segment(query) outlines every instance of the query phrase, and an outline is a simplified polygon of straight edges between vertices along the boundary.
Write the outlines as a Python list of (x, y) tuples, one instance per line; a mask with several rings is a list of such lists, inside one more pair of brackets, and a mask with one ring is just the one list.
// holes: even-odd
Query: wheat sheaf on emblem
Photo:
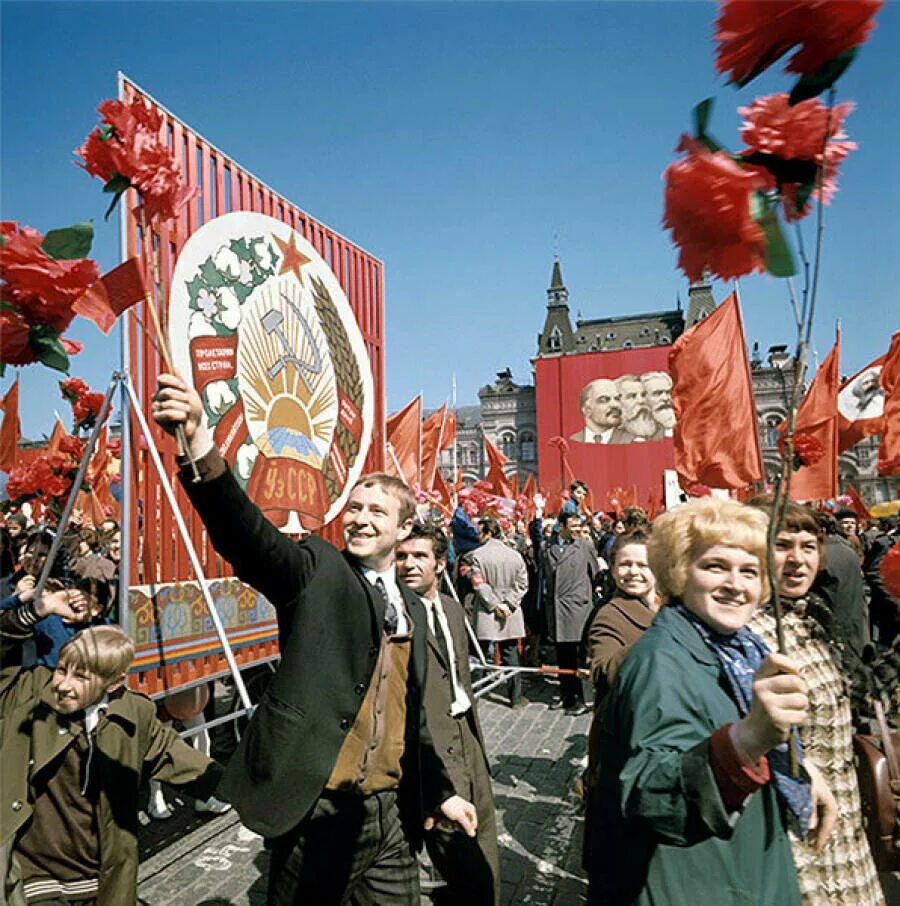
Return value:
[[(341, 390), (359, 413), (363, 412), (364, 392), (358, 364), (347, 332), (326, 286), (320, 278), (311, 276), (316, 311), (327, 338), (336, 381)], [(348, 469), (352, 467), (359, 452), (359, 444), (345, 425), (339, 419), (335, 432), (335, 441), (347, 464)], [(329, 499), (336, 500), (340, 495), (342, 488), (330, 459), (326, 457), (322, 472)]]

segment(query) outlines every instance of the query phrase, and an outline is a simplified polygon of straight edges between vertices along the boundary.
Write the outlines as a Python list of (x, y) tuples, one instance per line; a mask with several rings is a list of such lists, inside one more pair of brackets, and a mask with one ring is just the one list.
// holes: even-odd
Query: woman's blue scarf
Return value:
[[(764, 641), (745, 626), (730, 635), (721, 635), (712, 630), (682, 604), (678, 602), (672, 605), (695, 629), (720, 662), (741, 715), (745, 716), (749, 713), (752, 700), (752, 680), (761, 663), (770, 652)], [(805, 767), (800, 770), (800, 777), (794, 778), (790, 773), (788, 745), (786, 741), (766, 754), (777, 795), (787, 810), (797, 832), (804, 838), (808, 832), (812, 808), (811, 782)], [(792, 738), (798, 754), (798, 762), (803, 765), (803, 754), (796, 728), (792, 728)]]

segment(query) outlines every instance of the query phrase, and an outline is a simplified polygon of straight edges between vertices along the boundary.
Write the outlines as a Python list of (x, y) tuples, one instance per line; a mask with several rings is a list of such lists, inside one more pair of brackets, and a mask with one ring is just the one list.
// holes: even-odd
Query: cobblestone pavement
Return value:
[[(537, 678), (525, 689), (531, 704), (512, 711), (491, 694), (481, 700), (479, 708), (493, 770), (501, 859), (501, 904), (507, 906), (577, 906), (585, 902), (586, 882), (580, 859), (583, 820), (579, 802), (571, 791), (574, 780), (580, 774), (586, 753), (589, 715), (573, 718), (547, 708), (556, 692), (555, 682)], [(260, 838), (242, 826), (234, 812), (214, 817), (196, 814), (190, 802), (181, 802), (169, 791), (175, 817), (167, 821), (144, 820), (140, 838), (141, 859), (137, 902), (143, 906), (265, 906), (265, 883), (269, 861)], [(888, 905), (900, 904), (900, 873), (881, 876)], [(220, 732), (215, 743), (221, 758), (227, 751), (229, 737)], [(423, 906), (428, 905), (429, 867), (423, 866)]]
[[(501, 859), (501, 903), (540, 906), (576, 906), (584, 901), (586, 882), (580, 864), (582, 819), (578, 801), (570, 789), (581, 770), (587, 747), (588, 715), (573, 718), (547, 708), (556, 691), (554, 682), (538, 678), (526, 686), (529, 705), (512, 711), (491, 693), (480, 701), (479, 709), (493, 770)], [(169, 791), (174, 817), (166, 821), (142, 821), (138, 900), (144, 906), (264, 906), (268, 858), (260, 838), (243, 827), (233, 811), (221, 816), (196, 815), (190, 802), (181, 802)], [(423, 867), (423, 905), (427, 902), (429, 867)]]

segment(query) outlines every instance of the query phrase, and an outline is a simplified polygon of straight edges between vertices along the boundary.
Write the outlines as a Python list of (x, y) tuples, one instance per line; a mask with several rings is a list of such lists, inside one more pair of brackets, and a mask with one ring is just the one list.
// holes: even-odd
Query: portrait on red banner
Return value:
[(170, 328), (174, 364), (201, 394), (205, 419), (216, 443), (251, 498), (275, 524), (292, 531), (316, 531), (338, 514), (349, 490), (362, 470), (373, 427), (374, 397), (371, 370), (362, 336), (337, 278), (309, 242), (284, 223), (259, 213), (235, 212), (211, 220), (190, 237), (178, 259), (172, 282)]
[(652, 494), (661, 494), (664, 470), (673, 468), (673, 434), (675, 418), (672, 402), (672, 379), (667, 368), (669, 346), (542, 358), (535, 362), (540, 485), (547, 490), (565, 489), (575, 478), (586, 481), (591, 489), (594, 509), (606, 509), (606, 499), (623, 489), (639, 504), (644, 506)]
[(594, 379), (580, 389), (578, 400), (579, 408), (584, 420), (582, 429), (571, 435), (569, 439), (579, 443), (622, 444), (660, 440), (672, 436), (675, 420), (671, 393), (673, 380), (666, 371), (650, 371), (640, 374), (625, 374), (612, 378), (603, 377)]

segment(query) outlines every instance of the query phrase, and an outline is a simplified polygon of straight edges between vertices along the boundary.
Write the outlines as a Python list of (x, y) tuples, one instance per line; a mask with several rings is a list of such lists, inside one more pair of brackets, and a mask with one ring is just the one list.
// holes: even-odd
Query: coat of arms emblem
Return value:
[(191, 378), (203, 401), (205, 417), (215, 441), (248, 494), (274, 523), (288, 530), (316, 530), (336, 516), (363, 467), (373, 425), (373, 381), (363, 339), (345, 295), (331, 269), (307, 241), (287, 225), (265, 215), (237, 211), (212, 220), (191, 236), (179, 256), (172, 281), (170, 333), (174, 363), (186, 378)]

